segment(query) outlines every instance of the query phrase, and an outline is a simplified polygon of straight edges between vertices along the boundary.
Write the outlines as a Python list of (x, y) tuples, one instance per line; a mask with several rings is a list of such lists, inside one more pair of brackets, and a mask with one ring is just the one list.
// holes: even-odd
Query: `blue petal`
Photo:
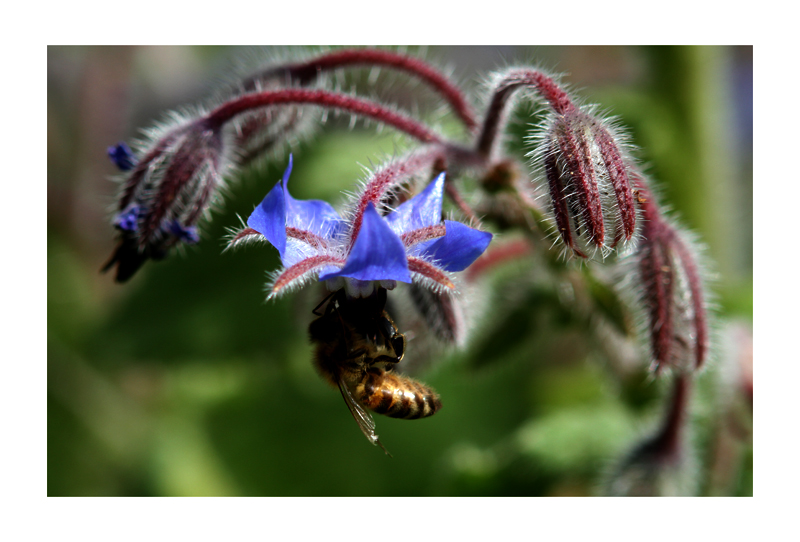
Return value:
[(296, 200), (289, 195), (288, 190), (284, 190), (284, 196), (286, 203), (286, 225), (311, 232), (323, 238), (330, 238), (337, 234), (344, 229), (345, 224), (330, 204), (322, 200)]
[(331, 265), (324, 267), (320, 270), (319, 281), (324, 280), (328, 278), (335, 278), (340, 270), (338, 267)]
[(286, 249), (286, 202), (284, 196), (284, 191), (280, 181), (278, 182), (259, 205), (248, 218), (247, 225), (262, 234), (271, 244), (277, 248), (282, 258)]
[(445, 173), (441, 173), (438, 177), (427, 186), (422, 192), (400, 205), (394, 213), (390, 213), (387, 218), (393, 230), (399, 234), (420, 228), (440, 224), (442, 220), (442, 202), (445, 178)]
[(408, 269), (406, 253), (402, 242), (370, 203), (364, 211), (361, 229), (343, 268), (336, 273), (320, 274), (319, 281), (337, 277), (349, 277), (364, 281), (379, 280), (395, 280), (410, 283), (411, 279)]
[(423, 252), (425, 258), (437, 262), (440, 267), (447, 271), (456, 272), (464, 270), (476, 260), (487, 248), (492, 238), (492, 234), (474, 229), (455, 221), (445, 221), (446, 235), (426, 245)]
[(199, 235), (196, 226), (183, 227), (177, 220), (173, 220), (170, 224), (169, 229), (171, 233), (183, 241), (190, 244), (195, 244), (199, 242)]
[(123, 142), (121, 142), (116, 145), (108, 147), (107, 152), (110, 158), (119, 169), (123, 171), (127, 171), (134, 168), (137, 162), (136, 157), (128, 146)]
[(141, 208), (137, 205), (131, 205), (124, 211), (118, 214), (114, 222), (119, 229), (132, 232), (137, 230), (138, 225), (138, 220), (142, 214)]
[(344, 229), (344, 223), (330, 204), (321, 200), (298, 200), (292, 197), (288, 190), (288, 183), (293, 167), (293, 157), (290, 153), (289, 163), (283, 175), (282, 181), (286, 210), (286, 220), (285, 225), (312, 232), (321, 237), (330, 238)]

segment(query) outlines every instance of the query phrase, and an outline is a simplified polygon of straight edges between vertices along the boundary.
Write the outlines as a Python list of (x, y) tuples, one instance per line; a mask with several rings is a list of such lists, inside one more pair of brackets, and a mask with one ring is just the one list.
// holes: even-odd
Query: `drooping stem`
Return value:
[(296, 89), (287, 89), (249, 94), (233, 99), (212, 111), (200, 121), (209, 129), (218, 130), (226, 123), (241, 114), (256, 109), (276, 105), (292, 104), (296, 105), (303, 104), (315, 105), (325, 108), (347, 111), (391, 126), (422, 142), (428, 143), (441, 141), (440, 137), (423, 124), (405, 115), (393, 111), (375, 102), (324, 90)]
[(687, 375), (678, 375), (675, 380), (666, 415), (659, 433), (651, 444), (653, 452), (658, 454), (665, 458), (678, 458), (680, 453), (684, 435), (691, 388), (691, 378)]
[(546, 101), (553, 111), (558, 114), (562, 114), (571, 108), (575, 107), (566, 92), (559, 87), (551, 78), (536, 70), (528, 69), (512, 69), (505, 74), (495, 86), (491, 101), (485, 115), (482, 128), (478, 138), (476, 149), (482, 155), (489, 156), (506, 119), (506, 108), (508, 100), (517, 89), (524, 87), (534, 87)]
[(506, 263), (519, 260), (526, 257), (532, 253), (533, 247), (530, 242), (525, 239), (519, 239), (493, 246), (476, 260), (467, 270), (466, 275), (467, 282), (473, 282), (491, 270)]
[(308, 61), (271, 68), (253, 76), (244, 82), (244, 89), (256, 89), (256, 82), (284, 76), (290, 81), (296, 81), (303, 86), (317, 77), (320, 72), (353, 66), (386, 67), (397, 69), (418, 77), (444, 97), (455, 113), (470, 130), (477, 129), (477, 122), (473, 112), (462, 92), (436, 69), (419, 59), (383, 50), (359, 49), (347, 49), (321, 55)]
[(483, 226), (482, 222), (465, 200), (452, 182), (445, 182), (445, 193), (461, 212), (470, 222), (472, 226), (482, 230)]

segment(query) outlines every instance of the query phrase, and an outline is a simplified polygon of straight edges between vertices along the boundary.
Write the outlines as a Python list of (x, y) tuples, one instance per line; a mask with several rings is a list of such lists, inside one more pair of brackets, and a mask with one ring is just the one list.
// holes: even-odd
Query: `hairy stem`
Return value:
[(429, 85), (445, 99), (462, 122), (471, 130), (476, 130), (477, 124), (474, 113), (462, 92), (443, 75), (431, 66), (419, 59), (383, 50), (357, 49), (347, 49), (325, 54), (304, 62), (275, 67), (255, 75), (244, 82), (245, 89), (256, 89), (256, 82), (283, 76), (289, 80), (305, 85), (315, 79), (320, 72), (352, 66), (387, 67), (404, 71), (419, 78)]
[(200, 121), (209, 129), (218, 130), (227, 122), (241, 114), (259, 108), (276, 105), (293, 104), (304, 104), (315, 105), (325, 108), (342, 110), (389, 125), (422, 142), (441, 142), (441, 138), (424, 125), (405, 115), (390, 110), (378, 103), (338, 93), (321, 90), (295, 89), (285, 89), (245, 95), (236, 98), (212, 111)]
[(523, 87), (534, 87), (546, 101), (553, 111), (560, 115), (568, 110), (575, 107), (567, 94), (550, 78), (536, 70), (528, 69), (513, 69), (507, 72), (495, 87), (490, 104), (487, 110), (482, 128), (479, 135), (476, 149), (482, 155), (489, 156), (505, 121), (506, 106), (509, 99), (516, 89)]

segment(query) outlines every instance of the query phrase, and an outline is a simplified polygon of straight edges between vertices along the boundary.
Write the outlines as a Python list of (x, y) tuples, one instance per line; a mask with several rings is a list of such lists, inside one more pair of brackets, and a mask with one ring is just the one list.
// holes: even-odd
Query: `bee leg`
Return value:
[(385, 369), (387, 371), (393, 370), (395, 365), (400, 362), (400, 358), (395, 357), (386, 355), (381, 355), (373, 359), (373, 365), (377, 363), (382, 363), (387, 365)]
[[(338, 291), (332, 292), (327, 295), (312, 311), (313, 314), (317, 316), (321, 316), (324, 314), (318, 311), (331, 297), (335, 295)], [(325, 313), (329, 313), (332, 309), (326, 307)]]

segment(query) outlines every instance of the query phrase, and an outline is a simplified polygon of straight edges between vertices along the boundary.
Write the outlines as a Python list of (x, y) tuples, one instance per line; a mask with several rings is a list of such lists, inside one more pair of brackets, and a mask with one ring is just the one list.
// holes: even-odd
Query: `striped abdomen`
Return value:
[(410, 378), (372, 368), (356, 386), (354, 392), (355, 398), (366, 407), (374, 412), (396, 418), (409, 419), (416, 419), (430, 416), (440, 409), (442, 405), (438, 396), (433, 389)]

